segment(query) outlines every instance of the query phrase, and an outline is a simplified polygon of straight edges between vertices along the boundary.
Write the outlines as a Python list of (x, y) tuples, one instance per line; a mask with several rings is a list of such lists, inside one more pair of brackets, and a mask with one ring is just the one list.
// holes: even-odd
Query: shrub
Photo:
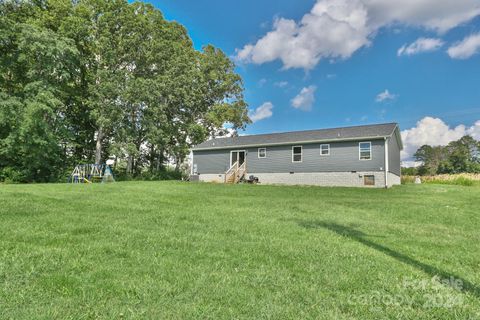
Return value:
[(138, 175), (134, 176), (128, 175), (121, 171), (114, 172), (114, 176), (117, 181), (127, 181), (131, 180), (140, 181), (148, 181), (171, 180), (185, 180), (186, 178), (185, 174), (181, 171), (179, 171), (169, 168), (165, 168), (158, 171), (144, 171)]
[(415, 179), (415, 176), (409, 175), (402, 175), (401, 178), (401, 184), (403, 184), (414, 183)]
[(6, 183), (18, 183), (27, 182), (27, 178), (25, 172), (9, 167), (7, 167), (0, 170), (0, 181)]

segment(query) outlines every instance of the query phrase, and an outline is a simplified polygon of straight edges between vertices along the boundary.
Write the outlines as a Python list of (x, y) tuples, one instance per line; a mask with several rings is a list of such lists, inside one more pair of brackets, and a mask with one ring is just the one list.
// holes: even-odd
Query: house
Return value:
[(400, 183), (400, 152), (403, 148), (399, 127), (396, 123), (381, 124), (314, 130), (254, 135), (212, 139), (193, 147), (192, 176), (201, 181), (232, 183), (251, 176), (258, 177), (260, 184), (287, 184), (304, 185), (389, 187)]

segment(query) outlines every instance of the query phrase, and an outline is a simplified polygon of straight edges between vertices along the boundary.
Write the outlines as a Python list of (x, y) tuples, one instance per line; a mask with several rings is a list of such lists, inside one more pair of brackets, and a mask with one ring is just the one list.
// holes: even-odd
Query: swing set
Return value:
[(81, 164), (76, 166), (71, 175), (69, 181), (71, 183), (83, 183), (108, 182), (115, 182), (111, 168), (109, 164)]

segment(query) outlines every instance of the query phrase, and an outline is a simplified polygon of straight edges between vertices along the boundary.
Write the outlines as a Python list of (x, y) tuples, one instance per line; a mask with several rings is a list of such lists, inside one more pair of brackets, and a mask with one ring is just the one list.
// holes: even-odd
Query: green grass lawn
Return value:
[(0, 185), (0, 319), (91, 319), (98, 318), (207, 319), (256, 318), (281, 319), (480, 319), (480, 186), (408, 185), (387, 190), (372, 189), (198, 184), (175, 182), (126, 182), (106, 185), (39, 184), (35, 185)]

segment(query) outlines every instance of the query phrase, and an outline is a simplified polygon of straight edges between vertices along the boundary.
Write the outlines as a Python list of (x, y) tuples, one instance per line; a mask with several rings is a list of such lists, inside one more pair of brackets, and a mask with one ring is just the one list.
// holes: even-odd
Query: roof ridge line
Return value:
[(346, 129), (355, 128), (366, 127), (375, 126), (388, 125), (392, 125), (394, 124), (398, 126), (398, 122), (390, 122), (386, 123), (379, 123), (371, 124), (359, 125), (343, 127), (333, 127), (317, 129), (298, 130), (288, 131), (276, 132), (266, 133), (252, 134), (242, 135), (231, 137), (217, 137), (210, 140), (229, 138), (245, 137), (258, 136), (264, 135), (281, 134), (297, 133), (306, 132), (325, 130), (331, 130)]

